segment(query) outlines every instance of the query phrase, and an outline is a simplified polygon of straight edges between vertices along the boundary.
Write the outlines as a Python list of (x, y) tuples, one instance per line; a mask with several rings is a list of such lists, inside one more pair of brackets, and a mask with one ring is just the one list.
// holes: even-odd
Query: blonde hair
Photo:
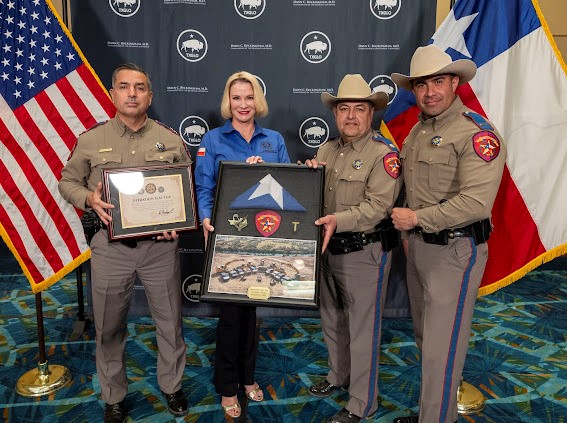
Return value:
[(230, 88), (237, 82), (251, 83), (254, 95), (255, 112), (255, 116), (262, 117), (268, 115), (268, 106), (262, 88), (261, 88), (257, 78), (251, 73), (244, 71), (240, 71), (231, 75), (228, 79), (226, 83), (221, 102), (221, 108), (220, 106), (221, 115), (226, 119), (232, 118), (232, 114), (230, 104)]

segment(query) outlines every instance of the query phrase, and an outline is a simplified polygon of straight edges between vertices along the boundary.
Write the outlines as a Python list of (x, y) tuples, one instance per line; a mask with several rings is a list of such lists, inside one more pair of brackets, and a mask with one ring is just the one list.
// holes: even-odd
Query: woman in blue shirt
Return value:
[[(268, 106), (261, 88), (256, 77), (248, 72), (241, 71), (230, 76), (227, 81), (221, 103), (221, 114), (227, 120), (224, 126), (211, 130), (204, 135), (197, 154), (195, 178), (199, 214), (204, 232), (206, 245), (209, 232), (215, 231), (210, 221), (220, 161), (244, 161), (250, 164), (265, 162), (286, 163), (290, 161), (282, 135), (275, 131), (260, 127), (255, 120), (255, 116), (262, 117), (268, 114)], [(220, 316), (217, 328), (214, 381), (216, 392), (222, 396), (221, 405), (228, 416), (235, 418), (240, 417), (241, 409), (237, 399), (237, 388), (244, 385), (245, 394), (253, 401), (260, 401), (264, 399), (263, 392), (255, 381), (254, 374), (258, 344), (258, 334), (256, 330), (256, 308), (252, 306), (223, 303), (220, 309)]]

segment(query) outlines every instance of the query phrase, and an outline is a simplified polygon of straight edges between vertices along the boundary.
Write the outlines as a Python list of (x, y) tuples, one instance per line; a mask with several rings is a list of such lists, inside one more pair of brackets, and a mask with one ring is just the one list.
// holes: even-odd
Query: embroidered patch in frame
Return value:
[(264, 237), (268, 237), (274, 234), (278, 229), (280, 225), (281, 221), (281, 216), (274, 211), (270, 210), (265, 210), (256, 214), (255, 221), (256, 227), (259, 233)]

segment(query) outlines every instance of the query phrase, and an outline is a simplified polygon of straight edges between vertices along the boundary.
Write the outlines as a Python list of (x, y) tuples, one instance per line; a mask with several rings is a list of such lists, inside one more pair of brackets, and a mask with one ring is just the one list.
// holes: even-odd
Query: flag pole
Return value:
[(42, 302), (41, 291), (35, 295), (39, 349), (39, 357), (38, 368), (30, 370), (21, 376), (16, 383), (16, 391), (19, 395), (27, 397), (37, 397), (50, 394), (69, 385), (72, 379), (70, 372), (65, 366), (57, 365), (48, 365), (46, 358), (44, 332)]
[(71, 334), (69, 336), (68, 340), (72, 342), (78, 340), (83, 334), (88, 323), (85, 316), (84, 305), (83, 281), (82, 277), (83, 269), (82, 265), (79, 265), (76, 270), (76, 277), (78, 309), (77, 318), (73, 325)]

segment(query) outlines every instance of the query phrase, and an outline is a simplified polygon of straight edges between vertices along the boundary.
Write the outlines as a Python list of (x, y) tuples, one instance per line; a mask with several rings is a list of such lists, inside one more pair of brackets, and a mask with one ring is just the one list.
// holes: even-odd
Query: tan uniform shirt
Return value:
[(86, 197), (90, 192), (95, 190), (97, 185), (102, 180), (102, 168), (119, 167), (141, 166), (149, 164), (164, 164), (178, 162), (191, 163), (191, 159), (184, 146), (183, 141), (174, 131), (148, 118), (143, 127), (136, 132), (131, 131), (117, 116), (110, 120), (93, 128), (79, 136), (76, 146), (62, 172), (62, 177), (59, 183), (59, 191), (65, 199), (76, 207), (84, 210)]
[(437, 117), (426, 119), (420, 114), (420, 120), (412, 129), (404, 142), (400, 156), (402, 162), (408, 207), (417, 212), (419, 224), (426, 232), (437, 232), (444, 229), (461, 227), (489, 217), (501, 179), (506, 156), (506, 148), (499, 134), (493, 129), (494, 141), (487, 144), (480, 137), (483, 131), (469, 118), (462, 114), (468, 110), (458, 96), (449, 108)]
[[(317, 155), (317, 162), (326, 162), (324, 201), (324, 215), (335, 213), (337, 223), (336, 233), (351, 231), (368, 231), (376, 226), (380, 221), (388, 216), (401, 187), (401, 178), (392, 176), (385, 170), (390, 164), (387, 156), (393, 151), (381, 141), (372, 140), (372, 131), (357, 140), (345, 144), (340, 138), (329, 141), (319, 148)], [(397, 169), (398, 177), (401, 169)]]

